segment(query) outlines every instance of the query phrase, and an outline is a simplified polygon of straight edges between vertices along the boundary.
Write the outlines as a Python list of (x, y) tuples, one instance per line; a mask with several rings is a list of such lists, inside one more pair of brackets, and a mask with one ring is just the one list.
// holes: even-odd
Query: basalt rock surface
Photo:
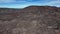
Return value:
[(14, 9), (4, 8), (0, 8), (0, 34), (60, 34), (60, 8), (52, 6), (31, 6), (27, 7), (23, 9)]

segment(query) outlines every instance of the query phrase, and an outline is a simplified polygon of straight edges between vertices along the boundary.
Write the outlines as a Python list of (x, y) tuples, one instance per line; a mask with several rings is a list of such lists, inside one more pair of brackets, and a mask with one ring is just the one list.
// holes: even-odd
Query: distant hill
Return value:
[(22, 9), (6, 8), (0, 8), (0, 34), (60, 34), (60, 7), (50, 6), (29, 6), (27, 7), (26, 7)]
[[(20, 12), (22, 10), (23, 12), (24, 10), (29, 10), (29, 11), (35, 9), (41, 10), (41, 9), (55, 10), (55, 9), (59, 11), (60, 7), (55, 7), (55, 6), (29, 6), (22, 9), (17, 9), (17, 8), (0, 8), (0, 12), (10, 13), (9, 12), (12, 13), (12, 12)], [(30, 10), (29, 9), (30, 9)]]

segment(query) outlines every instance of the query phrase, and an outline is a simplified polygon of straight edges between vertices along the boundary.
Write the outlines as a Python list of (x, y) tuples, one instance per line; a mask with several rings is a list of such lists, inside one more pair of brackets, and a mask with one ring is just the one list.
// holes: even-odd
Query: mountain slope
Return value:
[(12, 9), (6, 8), (8, 9), (2, 8), (0, 10), (0, 34), (59, 34), (60, 32), (60, 8), (52, 6), (30, 6), (28, 7), (27, 7), (23, 9)]

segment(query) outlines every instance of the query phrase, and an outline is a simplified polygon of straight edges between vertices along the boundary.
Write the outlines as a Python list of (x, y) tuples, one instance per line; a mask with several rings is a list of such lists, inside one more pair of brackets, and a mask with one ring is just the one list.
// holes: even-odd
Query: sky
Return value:
[(60, 0), (0, 0), (0, 8), (5, 8), (3, 7), (8, 8), (22, 8), (32, 5), (45, 6), (53, 6), (60, 7)]

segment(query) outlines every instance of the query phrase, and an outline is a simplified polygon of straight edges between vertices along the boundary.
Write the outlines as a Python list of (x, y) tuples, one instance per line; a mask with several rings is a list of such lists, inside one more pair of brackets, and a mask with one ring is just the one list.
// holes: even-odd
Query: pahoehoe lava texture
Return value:
[(60, 8), (59, 7), (49, 6), (30, 6), (28, 7), (27, 7), (23, 9), (19, 9), (5, 8), (0, 8), (0, 34), (60, 34)]

